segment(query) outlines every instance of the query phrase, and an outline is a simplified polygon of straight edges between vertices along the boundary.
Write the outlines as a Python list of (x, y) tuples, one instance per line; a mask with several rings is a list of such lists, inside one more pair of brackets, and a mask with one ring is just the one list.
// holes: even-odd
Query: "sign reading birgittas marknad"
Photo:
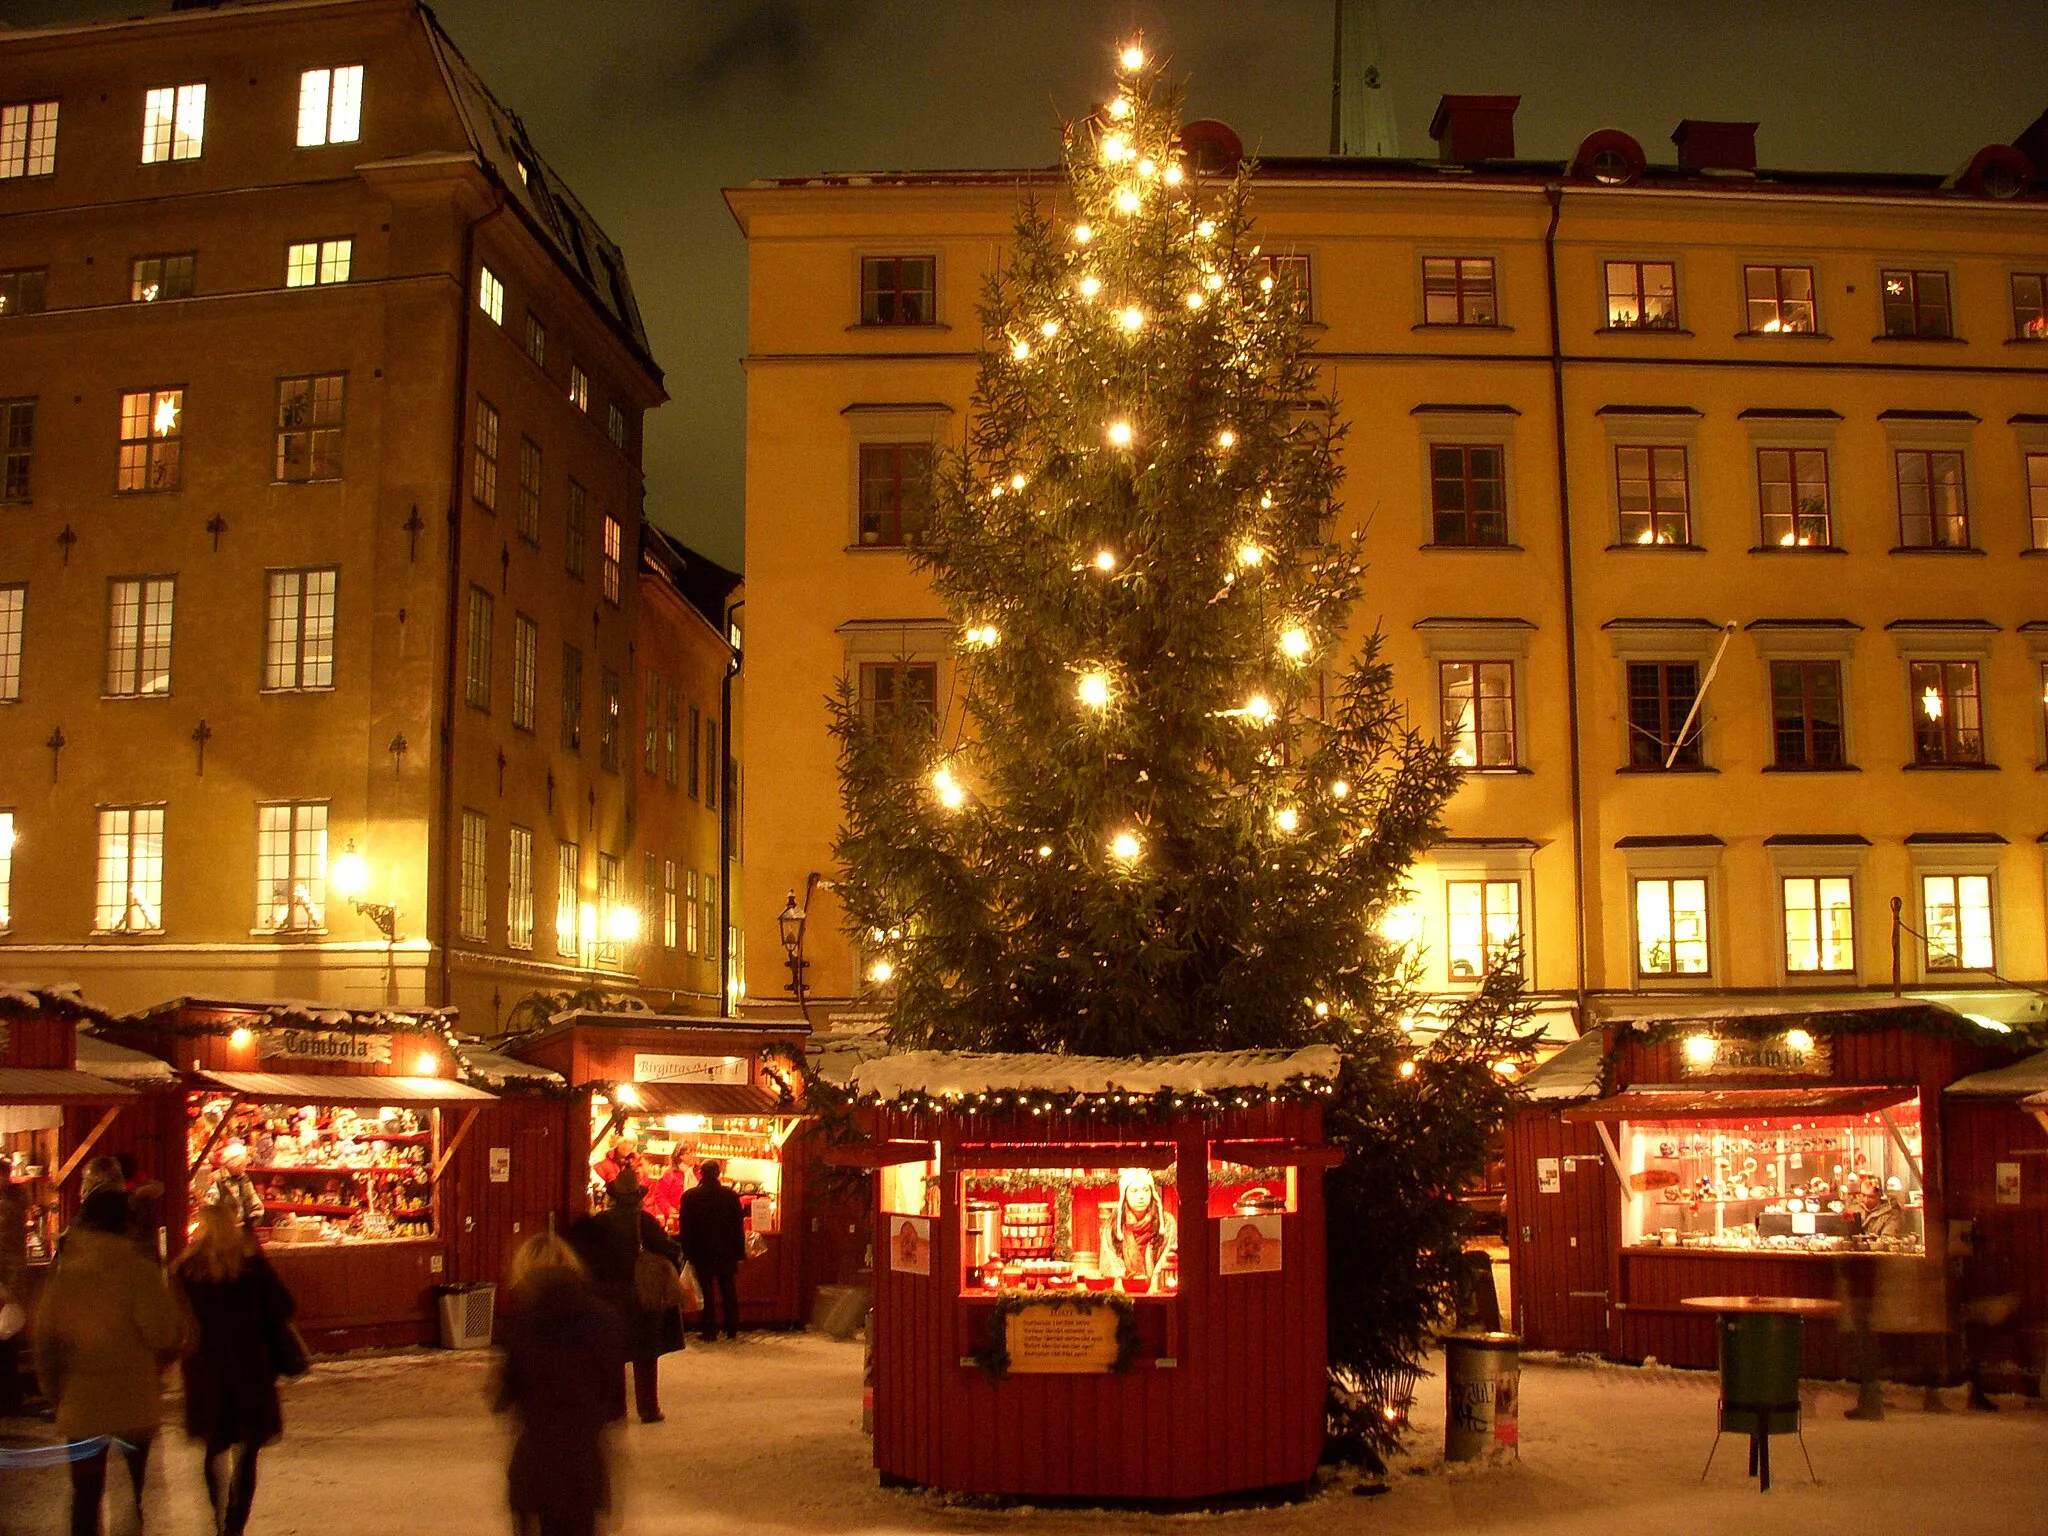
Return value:
[(387, 1034), (369, 1034), (289, 1028), (260, 1031), (258, 1043), (259, 1054), (262, 1059), (312, 1060), (387, 1065), (392, 1059), (392, 1037)]
[(1676, 1043), (1683, 1074), (1688, 1077), (1773, 1076), (1829, 1076), (1832, 1072), (1831, 1041), (1798, 1028), (1759, 1037), (1717, 1036), (1704, 1033), (1683, 1038)]
[(643, 1083), (685, 1082), (701, 1083), (745, 1084), (749, 1079), (748, 1064), (744, 1057), (648, 1053), (635, 1053), (633, 1060), (633, 1081)]

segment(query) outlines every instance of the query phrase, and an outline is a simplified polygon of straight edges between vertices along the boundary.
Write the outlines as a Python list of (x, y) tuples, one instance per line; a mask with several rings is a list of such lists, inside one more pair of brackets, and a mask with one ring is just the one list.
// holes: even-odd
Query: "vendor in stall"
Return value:
[(1103, 1272), (1112, 1276), (1135, 1276), (1154, 1282), (1177, 1247), (1177, 1222), (1162, 1201), (1155, 1175), (1149, 1169), (1131, 1168), (1120, 1170), (1118, 1181), (1119, 1199), (1110, 1214), (1100, 1249)]
[(265, 1216), (265, 1205), (248, 1171), (250, 1163), (248, 1148), (242, 1142), (230, 1142), (223, 1151), (220, 1168), (216, 1173), (206, 1196), (206, 1203), (225, 1206), (234, 1212), (245, 1230), (253, 1232)]

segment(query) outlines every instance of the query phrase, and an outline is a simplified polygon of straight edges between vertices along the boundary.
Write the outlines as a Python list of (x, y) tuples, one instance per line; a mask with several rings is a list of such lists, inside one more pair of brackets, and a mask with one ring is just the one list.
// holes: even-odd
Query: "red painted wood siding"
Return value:
[[(478, 1117), (443, 1177), (441, 1192), (444, 1229), (451, 1241), (451, 1281), (505, 1281), (513, 1252), (533, 1235), (546, 1230), (551, 1216), (561, 1226), (568, 1203), (568, 1105), (574, 1101), (562, 1095), (521, 1092), (482, 1106)], [(509, 1179), (502, 1184), (490, 1181), (491, 1149), (509, 1149)], [(447, 1113), (448, 1135), (461, 1124), (461, 1108)]]
[[(1949, 1164), (1950, 1216), (1973, 1221), (1996, 1250), (2001, 1269), (2012, 1277), (2021, 1295), (2021, 1311), (2013, 1323), (2021, 1330), (2048, 1330), (2048, 1131), (2013, 1102), (1952, 1099), (1946, 1105), (1944, 1128)], [(2017, 1163), (2021, 1176), (2021, 1204), (2001, 1205), (1996, 1202), (1995, 1171), (1998, 1163)]]
[(68, 1020), (46, 1016), (39, 1012), (24, 1014), (10, 1009), (0, 1013), (0, 1031), (5, 1033), (5, 1044), (0, 1046), (0, 1066), (16, 1068), (70, 1069), (75, 1066), (76, 1040), (74, 1024)]
[[(1620, 1218), (1614, 1179), (1594, 1125), (1564, 1121), (1555, 1110), (1530, 1106), (1515, 1113), (1508, 1131), (1507, 1226), (1515, 1329), (1530, 1349), (1601, 1352), (1608, 1348), (1613, 1317), (1612, 1256)], [(1557, 1158), (1560, 1176), (1557, 1194), (1539, 1193), (1537, 1159)]]

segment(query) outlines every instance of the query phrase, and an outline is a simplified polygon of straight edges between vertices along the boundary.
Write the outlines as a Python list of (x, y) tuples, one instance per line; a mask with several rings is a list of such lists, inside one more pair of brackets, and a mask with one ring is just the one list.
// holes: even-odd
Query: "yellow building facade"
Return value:
[[(2048, 208), (2027, 156), (2048, 150), (2042, 125), (1950, 178), (1758, 173), (1751, 125), (1684, 124), (1678, 166), (1654, 166), (1626, 134), (1596, 133), (1568, 165), (1513, 160), (1511, 98), (1447, 98), (1436, 127), (1442, 161), (1280, 160), (1259, 167), (1253, 211), (1277, 280), (1297, 284), (1327, 390), (1347, 427), (1343, 533), (1362, 528), (1368, 564), (1357, 634), (1380, 630), (1411, 714), (1470, 767), (1401, 920), (1436, 991), (1467, 989), (1518, 940), (1529, 983), (1564, 1035), (1621, 1007), (1709, 1011), (1739, 1000), (1886, 992), (1896, 985), (2002, 1021), (2039, 1017), (2048, 961), (2048, 317)], [(759, 705), (746, 743), (750, 926), (760, 933), (813, 871), (829, 879), (840, 804), (824, 699), (846, 677), (877, 707), (945, 695), (955, 637), (908, 561), (901, 485), (931, 445), (962, 442), (976, 363), (978, 286), (1003, 253), (1021, 199), (1059, 200), (1055, 174), (962, 172), (762, 182), (727, 193), (750, 250), (747, 479), (750, 686)], [(827, 1010), (861, 1007), (861, 981), (824, 888), (805, 932), (810, 993)], [(747, 985), (753, 1004), (787, 1003), (787, 968), (757, 947)], [(1190, 158), (1232, 163), (1235, 135), (1211, 123), (1188, 130)]]
[[(103, 1007), (140, 1007), (182, 994), (298, 997), (355, 1006), (457, 1004), (468, 1028), (491, 1034), (532, 991), (633, 990), (648, 955), (646, 855), (717, 866), (716, 809), (702, 828), (656, 817), (674, 846), (644, 848), (636, 823), (643, 669), (677, 675), (682, 665), (637, 644), (642, 501), (641, 418), (665, 398), (620, 253), (423, 8), (409, 0), (285, 0), (0, 35), (0, 334), (7, 456), (0, 519), (0, 970), (78, 984)], [(677, 973), (663, 959), (659, 986), (717, 997), (716, 962)], [(715, 704), (725, 647), (714, 618), (708, 699)]]

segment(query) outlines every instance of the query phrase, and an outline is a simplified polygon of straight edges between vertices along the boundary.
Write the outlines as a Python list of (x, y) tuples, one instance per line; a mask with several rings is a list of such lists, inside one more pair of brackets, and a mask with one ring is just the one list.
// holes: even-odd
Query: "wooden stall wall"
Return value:
[(564, 1231), (570, 1220), (571, 1108), (586, 1101), (556, 1092), (508, 1094), (480, 1108), (477, 1120), (456, 1153), (442, 1182), (443, 1223), (451, 1242), (451, 1282), (505, 1282), (510, 1260), (517, 1247), (537, 1232), (545, 1231), (551, 1218)]
[[(118, 1114), (92, 1147), (90, 1157), (128, 1155), (134, 1159), (137, 1181), (157, 1181), (164, 1187), (159, 1209), (166, 1233), (167, 1257), (183, 1250), (187, 1217), (183, 1093), (176, 1086), (147, 1088), (123, 1104)], [(107, 1106), (76, 1104), (65, 1109), (59, 1151), (67, 1161), (91, 1134)], [(82, 1179), (75, 1174), (60, 1193), (62, 1219), (67, 1226), (75, 1215)]]
[[(1278, 1274), (1218, 1275), (1218, 1223), (1207, 1216), (1207, 1158), (1210, 1139), (1241, 1138), (1321, 1143), (1320, 1106), (1290, 1103), (1207, 1118), (1193, 1115), (1155, 1123), (1093, 1116), (1061, 1116), (1056, 1135), (1043, 1117), (877, 1115), (881, 1139), (938, 1140), (945, 1177), (929, 1276), (895, 1272), (878, 1256), (873, 1344), (876, 1412), (875, 1458), (885, 1481), (1025, 1496), (1172, 1499), (1304, 1484), (1312, 1476), (1322, 1447), (1327, 1353), (1322, 1173), (1304, 1166), (1297, 1177), (1297, 1210), (1283, 1222), (1284, 1267)], [(1180, 1284), (1177, 1296), (1133, 1298), (1142, 1346), (1134, 1366), (1123, 1374), (1009, 1376), (995, 1383), (968, 1357), (983, 1343), (993, 1302), (961, 1296), (963, 1222), (956, 1152), (962, 1142), (1172, 1142), (1177, 1150)]]
[[(2048, 1129), (2012, 1101), (1953, 1099), (1948, 1102), (1944, 1128), (1949, 1167), (1950, 1217), (1973, 1223), (1973, 1239), (1988, 1245), (1987, 1269), (2017, 1291), (2021, 1301), (2006, 1342), (2017, 1350), (2014, 1359), (2037, 1372), (2048, 1372)], [(2018, 1171), (2018, 1201), (1999, 1199), (1998, 1170), (2001, 1163)]]
[(18, 1012), (10, 1008), (0, 1015), (0, 1067), (70, 1070), (76, 1066), (76, 1025), (70, 1017), (57, 1017), (41, 1012)]
[[(1530, 1106), (1515, 1112), (1509, 1127), (1507, 1218), (1514, 1327), (1528, 1349), (1602, 1353), (1611, 1347), (1614, 1317), (1614, 1252), (1620, 1217), (1614, 1177), (1594, 1124), (1564, 1121), (1555, 1109)], [(1540, 1186), (1540, 1159), (1557, 1163), (1558, 1187), (1549, 1193)]]

